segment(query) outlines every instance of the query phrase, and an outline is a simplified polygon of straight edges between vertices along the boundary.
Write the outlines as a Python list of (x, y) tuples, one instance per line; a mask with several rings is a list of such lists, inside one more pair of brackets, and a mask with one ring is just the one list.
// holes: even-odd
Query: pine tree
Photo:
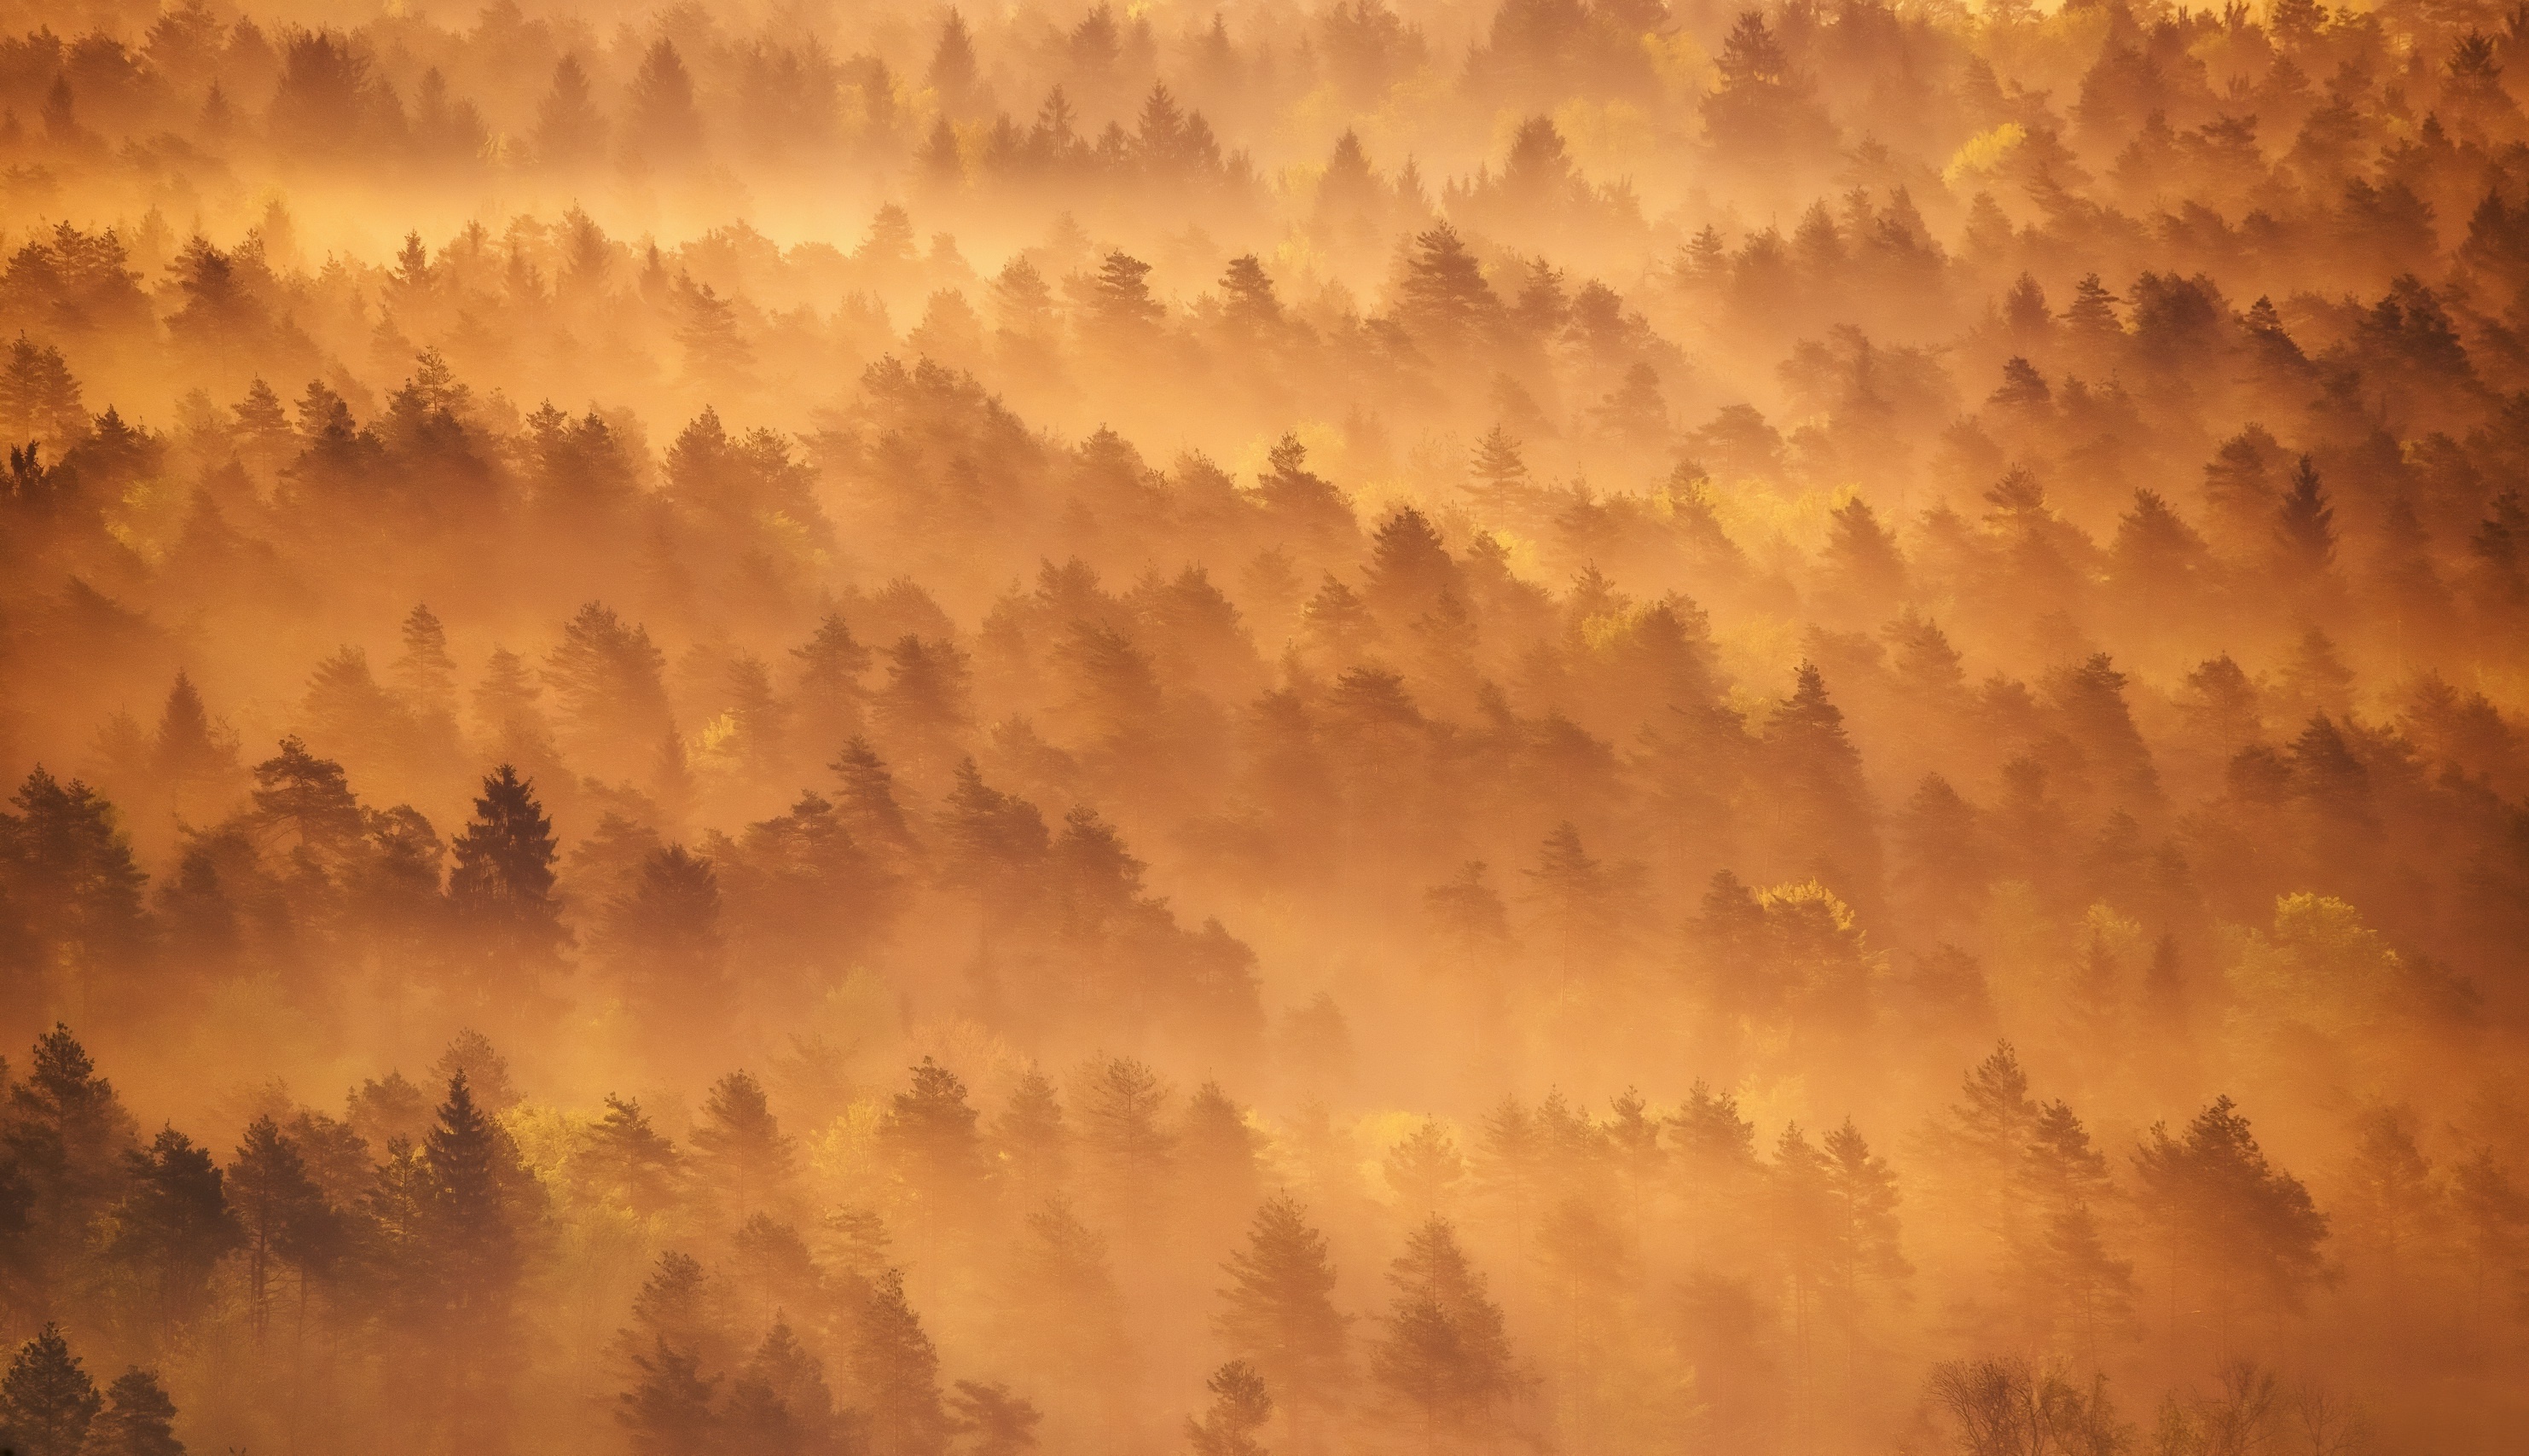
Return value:
[(302, 740), (294, 735), (280, 740), (276, 755), (253, 768), (252, 813), (257, 829), (277, 842), (307, 850), (321, 862), (340, 866), (356, 853), (368, 823), (340, 763), (310, 754)]
[(626, 623), (603, 603), (589, 602), (565, 626), (561, 640), (549, 655), (542, 677), (558, 698), (569, 744), (619, 773), (639, 764), (671, 721), (664, 679), (665, 658), (642, 625)]
[(968, 1456), (1016, 1456), (1039, 1445), (1034, 1431), (1043, 1417), (1031, 1402), (1011, 1393), (1003, 1384), (959, 1380), (949, 1401), (955, 1417), (955, 1429), (970, 1436)]
[(1383, 1334), (1371, 1352), (1371, 1371), (1418, 1429), (1426, 1452), (1441, 1451), (1445, 1439), (1463, 1439), (1480, 1430), (1495, 1406), (1512, 1392), (1513, 1369), (1501, 1312), (1487, 1297), (1483, 1278), (1470, 1264), (1447, 1221), (1434, 1216), (1410, 1233), (1405, 1251), (1391, 1266), (1388, 1279), (1394, 1292)]
[(1114, 1057), (1096, 1064), (1080, 1098), (1081, 1141), (1093, 1186), (1104, 1210), (1119, 1225), (1137, 1230), (1147, 1228), (1156, 1216), (1161, 1179), (1176, 1150), (1160, 1112), (1173, 1094), (1149, 1066), (1132, 1057)]
[(1477, 443), (1469, 468), (1470, 480), (1468, 490), (1488, 521), (1512, 523), (1523, 521), (1536, 492), (1519, 444), (1498, 422)]
[(1231, 1277), (1216, 1323), (1226, 1343), (1279, 1390), (1296, 1444), (1309, 1446), (1317, 1419), (1330, 1414), (1350, 1375), (1346, 1347), (1350, 1317), (1337, 1312), (1330, 1299), (1337, 1280), (1324, 1236), (1307, 1223), (1305, 1209), (1286, 1195), (1268, 1199), (1254, 1217), (1247, 1246), (1233, 1253), (1224, 1267)]
[(927, 1211), (920, 1215), (926, 1224), (956, 1218), (971, 1208), (982, 1166), (982, 1142), (977, 1130), (980, 1114), (967, 1101), (967, 1088), (955, 1075), (927, 1056), (912, 1071), (911, 1087), (894, 1095), (879, 1128), (879, 1141), (899, 1176)]
[(97, 1073), (84, 1049), (66, 1025), (58, 1025), (37, 1039), (25, 1078), (8, 1089), (9, 1114), (2, 1132), (14, 1174), (27, 1189), (29, 1215), (24, 1236), (30, 1267), (44, 1282), (67, 1279), (77, 1268), (93, 1223), (122, 1196), (131, 1174), (130, 1156), (137, 1141), (136, 1129), (109, 1081)]
[(2254, 1308), (2294, 1310), (2325, 1270), (2319, 1248), (2329, 1225), (2298, 1179), (2271, 1164), (2233, 1102), (2220, 1097), (2174, 1138), (2165, 1126), (2154, 1125), (2134, 1157), (2141, 1187), (2138, 1201), (2165, 1254), (2171, 1304), (2169, 1337), (2176, 1338), (2178, 1289), (2190, 1283), (2209, 1297), (2217, 1346), (2231, 1339), (2233, 1319)]
[(1483, 277), (1480, 265), (1453, 227), (1443, 223), (1415, 237), (1396, 306), (1398, 321), (1421, 338), (1434, 357), (1480, 342), (1499, 320), (1502, 311), (1499, 299)]
[(2028, 1225), (2019, 1231), (2018, 1269), (2024, 1295), (2038, 1308), (2040, 1331), (2070, 1338), (2095, 1367), (2101, 1339), (2125, 1325), (2131, 1310), (2131, 1263), (2112, 1257), (2100, 1212), (2115, 1195), (2105, 1158), (2092, 1147), (2086, 1131), (2067, 1104), (2057, 1100), (2039, 1110), (2014, 1179), (2015, 1193), (2028, 1205)]
[(133, 1368), (114, 1380), (107, 1390), (107, 1404), (90, 1422), (79, 1456), (184, 1456), (186, 1446), (173, 1434), (173, 1422), (178, 1410), (159, 1382), (155, 1372)]
[(636, 1213), (654, 1217), (674, 1204), (680, 1161), (673, 1144), (657, 1132), (637, 1102), (608, 1094), (604, 1100), (606, 1113), (589, 1129), (575, 1165), (599, 1196), (619, 1199)]
[(607, 905), (603, 933), (605, 951), (624, 989), (627, 1000), (674, 1024), (673, 1046), (690, 1049), (726, 1024), (730, 999), (725, 972), (720, 881), (713, 863), (674, 843), (645, 856), (630, 889)]
[(1602, 965), (1617, 942), (1618, 930), (1615, 878), (1601, 863), (1587, 854), (1576, 827), (1567, 820), (1549, 833), (1541, 846), (1535, 868), (1525, 872), (1535, 886), (1534, 897), (1540, 907), (1539, 930), (1545, 943), (1555, 947), (1557, 990), (1567, 992), (1584, 967)]
[(222, 1175), (209, 1153), (171, 1127), (163, 1129), (146, 1148), (127, 1154), (129, 1191), (115, 1212), (111, 1253), (132, 1267), (148, 1291), (152, 1322), (161, 1325), (183, 1324), (204, 1309), (213, 1272), (220, 1260), (242, 1242), (242, 1232), (227, 1201)]
[(840, 613), (828, 612), (809, 642), (791, 651), (798, 664), (798, 706), (802, 730), (811, 744), (844, 744), (847, 760), (853, 747), (870, 752), (860, 738), (868, 696), (862, 680), (874, 661), (872, 653), (856, 639)]
[(972, 890), (978, 897), (985, 948), (1018, 916), (1033, 886), (1033, 872), (1050, 847), (1050, 837), (1034, 804), (989, 786), (971, 758), (959, 762), (942, 816), (943, 872), (949, 883)]
[(703, 130), (695, 104), (691, 77), (673, 43), (662, 36), (645, 53), (631, 86), (623, 127), (624, 161), (639, 168), (672, 168), (691, 161), (701, 149)]
[(329, 1210), (322, 1190), (309, 1174), (298, 1147), (267, 1112), (249, 1124), (226, 1175), (225, 1189), (242, 1230), (249, 1319), (257, 1339), (262, 1338), (268, 1326), (273, 1273), (283, 1264), (298, 1266), (304, 1278), (305, 1262), (322, 1242)]
[(466, 1026), (456, 1033), (430, 1070), (431, 1080), (443, 1085), (462, 1074), (475, 1105), (496, 1117), (515, 1107), (523, 1100), (512, 1080), (508, 1061), (481, 1031)]
[(722, 1425), (734, 1447), (771, 1456), (815, 1456), (833, 1448), (836, 1433), (836, 1418), (832, 1394), (819, 1362), (799, 1341), (786, 1321), (777, 1320), (732, 1385)]
[(78, 1357), (73, 1355), (57, 1324), (49, 1323), (21, 1347), (0, 1378), (0, 1433), (21, 1456), (77, 1456), (103, 1402)]
[(999, 1174), (1019, 1207), (1030, 1207), (1055, 1195), (1070, 1170), (1068, 1152), (1071, 1139), (1053, 1082), (1033, 1066), (1012, 1089), (1009, 1105), (995, 1120), (992, 1138), (993, 1155)]
[(1437, 1118), (1427, 1117), (1411, 1134), (1390, 1147), (1382, 1158), (1382, 1173), (1387, 1184), (1397, 1195), (1400, 1213), (1435, 1219), (1445, 1212), (1453, 1189), (1466, 1177), (1467, 1164), (1445, 1127)]
[(1231, 1232), (1260, 1198), (1260, 1156), (1264, 1139), (1248, 1123), (1247, 1112), (1214, 1082), (1205, 1082), (1189, 1100), (1174, 1137), (1176, 1177), (1205, 1227), (1217, 1225), (1223, 1233)]
[(713, 1191), (732, 1223), (785, 1199), (795, 1160), (794, 1143), (781, 1132), (759, 1081), (742, 1069), (727, 1074), (714, 1084), (706, 1104), (704, 1118), (692, 1135), (692, 1167), (699, 1187)]
[(129, 840), (117, 830), (114, 807), (79, 780), (63, 784), (38, 765), (9, 801), (16, 814), (0, 812), (0, 863), (25, 954), (32, 952), (36, 963), (81, 968), (106, 977), (132, 968), (146, 935), (140, 892), (147, 878), (135, 861)]
[(1829, 698), (1821, 675), (1813, 664), (1802, 663), (1794, 692), (1782, 702), (1765, 728), (1765, 750), (1777, 773), (1778, 816), (1782, 849), (1801, 869), (1817, 874), (1844, 896), (1865, 903), (1876, 894), (1880, 873), (1880, 853), (1873, 812), (1857, 753), (1845, 730), (1843, 714)]
[(661, 1338), (651, 1350), (630, 1357), (640, 1376), (634, 1387), (619, 1396), (617, 1418), (635, 1456), (685, 1456), (708, 1447), (717, 1425), (710, 1405), (721, 1376), (701, 1375), (698, 1358), (693, 1352), (673, 1349)]
[(2408, 1287), (2432, 1243), (2443, 1211), (2444, 1189), (2432, 1163), (2417, 1145), (2410, 1110), (2393, 1106), (2365, 1114), (2358, 1123), (2358, 1138), (2343, 1176), (2344, 1191), (2335, 1220), (2341, 1242), (2371, 1267), (2380, 1290), (2383, 1332), (2394, 1338), (2404, 1332)]
[(1187, 1421), (1187, 1438), (1195, 1456), (1266, 1456), (1266, 1448), (1256, 1438), (1275, 1408), (1264, 1375), (1247, 1360), (1232, 1360), (1216, 1370), (1206, 1384), (1214, 1399), (1204, 1418)]
[(401, 624), (403, 652), (391, 669), (391, 675), (418, 718), (443, 725), (453, 731), (456, 712), (456, 665), (448, 650), (445, 627), (425, 604), (416, 605)]
[(619, 1332), (613, 1345), (617, 1354), (637, 1368), (658, 1350), (677, 1351), (694, 1359), (696, 1369), (717, 1369), (731, 1355), (733, 1343), (723, 1313), (724, 1290), (689, 1254), (672, 1251), (662, 1254), (632, 1301), (632, 1325)]
[(849, 1363), (872, 1456), (939, 1456), (945, 1451), (952, 1427), (939, 1388), (937, 1351), (905, 1297), (901, 1270), (888, 1267), (870, 1280), (852, 1310)]
[(1018, 1327), (1028, 1335), (1041, 1375), (1059, 1389), (1111, 1389), (1129, 1377), (1132, 1360), (1131, 1343), (1104, 1238), (1082, 1222), (1068, 1201), (1056, 1196), (1027, 1214), (1014, 1290), (1023, 1315)]

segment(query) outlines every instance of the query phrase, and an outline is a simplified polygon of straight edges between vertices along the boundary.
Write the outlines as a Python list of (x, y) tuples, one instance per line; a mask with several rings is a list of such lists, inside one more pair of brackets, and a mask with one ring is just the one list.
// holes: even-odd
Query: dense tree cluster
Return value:
[(78, 0), (0, 16), (0, 1443), (32, 1456), (246, 1448), (828, 1453), (1568, 1451), (2224, 1453), (2502, 1449), (2529, 1327), (2529, 1139), (2509, 1077), (2529, 1026), (2529, 125), (2510, 89), (2529, 23), (2480, 6), (1826, 3), (1364, 0), (1255, 7), (688, 6), (628, 18), (547, 0), (349, 11)]

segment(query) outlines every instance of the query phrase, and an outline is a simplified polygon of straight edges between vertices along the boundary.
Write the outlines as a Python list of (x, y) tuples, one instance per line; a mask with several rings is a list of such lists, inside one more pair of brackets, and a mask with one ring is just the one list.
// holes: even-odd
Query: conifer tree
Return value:
[(227, 1201), (222, 1175), (209, 1153), (170, 1127), (163, 1129), (146, 1148), (128, 1154), (128, 1191), (115, 1213), (112, 1253), (132, 1267), (146, 1289), (151, 1323), (161, 1327), (187, 1322), (203, 1310), (214, 1269), (222, 1258), (242, 1242), (242, 1232)]
[(1337, 1280), (1323, 1234), (1309, 1225), (1304, 1208), (1285, 1194), (1268, 1199), (1254, 1217), (1246, 1246), (1232, 1253), (1224, 1267), (1231, 1277), (1216, 1323), (1226, 1344), (1278, 1390), (1297, 1445), (1311, 1446), (1318, 1421), (1332, 1412), (1349, 1375), (1347, 1338), (1350, 1317), (1336, 1311), (1330, 1299)]
[(903, 1181), (929, 1211), (922, 1215), (927, 1223), (956, 1217), (968, 1206), (982, 1170), (978, 1111), (968, 1104), (965, 1084), (927, 1055), (912, 1071), (911, 1087), (894, 1095), (880, 1124), (879, 1138)]
[(554, 891), (557, 849), (550, 821), (534, 794), (532, 782), (520, 780), (511, 766), (505, 764), (484, 779), (474, 817), (453, 844), (455, 864), (449, 880), (449, 899), (460, 925), (474, 935), (483, 954), (491, 959), (481, 973), (488, 975), (521, 971), (530, 976), (556, 956), (568, 938)]
[(185, 1447), (172, 1430), (177, 1408), (160, 1384), (155, 1372), (134, 1368), (117, 1377), (106, 1391), (106, 1403), (89, 1425), (79, 1456), (184, 1456)]
[(1411, 1134), (1390, 1147), (1382, 1158), (1382, 1172), (1387, 1185), (1397, 1194), (1400, 1213), (1430, 1219), (1442, 1216), (1454, 1189), (1466, 1176), (1467, 1164), (1445, 1127), (1437, 1118), (1426, 1117)]
[(169, 792), (172, 805), (180, 818), (189, 813), (206, 818), (218, 807), (217, 799), (237, 771), (234, 735), (224, 735), (211, 722), (200, 695), (188, 674), (180, 671), (165, 703), (152, 745), (152, 766)]
[(604, 1098), (605, 1113), (590, 1130), (576, 1163), (600, 1196), (619, 1198), (635, 1213), (649, 1217), (664, 1212), (674, 1203), (680, 1160), (673, 1145), (654, 1128), (638, 1102), (609, 1094)]
[(27, 1254), (36, 1276), (47, 1283), (69, 1277), (95, 1222), (123, 1194), (131, 1176), (130, 1158), (136, 1149), (136, 1129), (108, 1080), (97, 1073), (86, 1052), (67, 1026), (58, 1024), (36, 1040), (26, 1076), (8, 1089), (9, 1115), (0, 1139), (4, 1139), (15, 1178), (23, 1181), (27, 1193)]
[(1443, 1443), (1476, 1434), (1512, 1387), (1512, 1364), (1500, 1309), (1487, 1298), (1483, 1278), (1470, 1264), (1447, 1221), (1434, 1216), (1414, 1230), (1388, 1274), (1393, 1296), (1383, 1334), (1371, 1352), (1371, 1371), (1408, 1416), (1426, 1453), (1444, 1449)]
[(57, 1324), (49, 1323), (20, 1347), (0, 1380), (0, 1432), (23, 1456), (77, 1456), (103, 1402), (78, 1357), (72, 1353)]
[(1206, 1383), (1213, 1399), (1204, 1418), (1187, 1421), (1187, 1439), (1196, 1456), (1267, 1456), (1258, 1436), (1275, 1407), (1263, 1375), (1247, 1360), (1233, 1360), (1218, 1368)]
[(447, 1096), (420, 1150), (427, 1179), (421, 1228), (428, 1285), (457, 1337), (478, 1342), (497, 1340), (506, 1330), (511, 1294), (522, 1267), (524, 1236), (516, 1188), (520, 1176), (514, 1144), (475, 1102), (465, 1075), (460, 1071), (449, 1081)]
[(1038, 1447), (1035, 1429), (1043, 1417), (1033, 1404), (997, 1382), (986, 1383), (959, 1379), (950, 1398), (956, 1429), (970, 1437), (968, 1456), (1011, 1456)]
[(937, 1456), (945, 1451), (952, 1426), (939, 1387), (937, 1351), (905, 1298), (901, 1270), (888, 1267), (870, 1281), (853, 1308), (849, 1364), (872, 1456)]
[(630, 1357), (639, 1376), (634, 1387), (619, 1396), (617, 1416), (636, 1456), (685, 1456), (708, 1445), (717, 1423), (710, 1405), (721, 1376), (701, 1375), (698, 1357), (690, 1351), (677, 1350), (659, 1339), (651, 1350)]
[(268, 1112), (249, 1124), (226, 1173), (225, 1190), (239, 1223), (245, 1266), (246, 1295), (252, 1330), (259, 1339), (267, 1332), (274, 1273), (284, 1264), (298, 1267), (302, 1280), (311, 1256), (317, 1254), (325, 1241), (329, 1211), (323, 1191), (309, 1174), (298, 1147)]
[(2299, 1180), (2270, 1162), (2236, 1105), (2227, 1096), (2217, 1099), (2178, 1136), (2155, 1124), (2135, 1154), (2140, 1205), (2165, 1255), (2172, 1326), (2178, 1320), (2178, 1290), (2188, 1283), (2207, 1294), (2215, 1341), (2228, 1342), (2233, 1321), (2257, 1308), (2293, 1310), (2325, 1270), (2319, 1248), (2329, 1224)]
[(1827, 878), (1830, 887), (1862, 904), (1877, 893), (1880, 869), (1878, 837), (1857, 753), (1847, 734), (1841, 710), (1831, 701), (1816, 666), (1803, 663), (1793, 691), (1766, 726), (1766, 752), (1777, 775), (1782, 851), (1794, 856), (1800, 869)]
[(784, 1200), (795, 1163), (795, 1143), (782, 1134), (762, 1086), (752, 1074), (741, 1070), (728, 1073), (713, 1085), (701, 1121), (692, 1135), (692, 1168), (699, 1187), (709, 1190), (733, 1222)]
[(1070, 1138), (1054, 1083), (1033, 1066), (1012, 1089), (1010, 1102), (993, 1123), (992, 1148), (995, 1166), (1019, 1207), (1029, 1207), (1056, 1194), (1068, 1174)]
[(2311, 458), (2303, 454), (2294, 466), (2289, 486), (2277, 508), (2274, 535), (2279, 566), (2288, 582), (2305, 585), (2325, 572), (2335, 560), (2334, 512)]
[(584, 66), (575, 54), (566, 54), (557, 61), (549, 89), (539, 105), (533, 138), (536, 157), (549, 167), (583, 166), (597, 158), (603, 150), (605, 124), (596, 107)]
[(1159, 1113), (1173, 1094), (1150, 1067), (1133, 1057), (1113, 1057), (1095, 1064), (1080, 1099), (1081, 1144), (1099, 1199), (1118, 1223), (1138, 1229), (1147, 1226), (1155, 1213), (1162, 1177), (1177, 1149)]

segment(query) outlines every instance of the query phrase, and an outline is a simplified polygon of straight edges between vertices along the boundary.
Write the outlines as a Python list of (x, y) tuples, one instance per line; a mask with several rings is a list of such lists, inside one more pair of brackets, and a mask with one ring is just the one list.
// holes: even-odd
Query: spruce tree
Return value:
[(473, 819), (456, 840), (447, 894), (459, 926), (476, 938), (481, 976), (523, 975), (530, 978), (555, 959), (568, 939), (554, 891), (558, 848), (549, 820), (534, 794), (532, 782), (520, 780), (512, 766), (505, 764), (484, 779)]
[(447, 1097), (420, 1150), (426, 1180), (420, 1231), (432, 1301), (449, 1320), (456, 1337), (481, 1341), (497, 1337), (506, 1325), (514, 1285), (522, 1267), (524, 1233), (514, 1188), (521, 1175), (511, 1137), (478, 1105), (461, 1071), (449, 1082)]

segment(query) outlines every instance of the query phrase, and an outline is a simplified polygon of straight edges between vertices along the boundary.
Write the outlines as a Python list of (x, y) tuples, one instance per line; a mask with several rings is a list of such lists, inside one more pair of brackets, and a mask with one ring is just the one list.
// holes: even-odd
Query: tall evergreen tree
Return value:
[(0, 1432), (22, 1456), (77, 1456), (103, 1402), (78, 1357), (72, 1353), (57, 1324), (48, 1323), (21, 1347), (0, 1378)]
[(242, 1242), (243, 1234), (226, 1197), (222, 1175), (210, 1153), (170, 1127), (162, 1130), (147, 1147), (128, 1154), (128, 1191), (115, 1213), (111, 1251), (139, 1280), (152, 1326), (187, 1323), (204, 1310), (213, 1273), (220, 1261)]
[(1383, 1334), (1371, 1353), (1371, 1370), (1417, 1429), (1426, 1452), (1436, 1452), (1477, 1433), (1511, 1391), (1514, 1372), (1501, 1312), (1487, 1297), (1482, 1276), (1473, 1268), (1446, 1220), (1434, 1216), (1409, 1234), (1405, 1251), (1391, 1266), (1388, 1279), (1394, 1292)]
[(505, 764), (484, 779), (474, 817), (453, 844), (455, 863), (449, 882), (449, 898), (459, 925), (472, 935), (484, 961), (477, 974), (534, 976), (556, 958), (568, 939), (554, 890), (558, 850), (550, 822), (534, 794), (532, 782), (520, 780), (512, 767)]
[(323, 1191), (309, 1174), (298, 1146), (268, 1112), (249, 1123), (226, 1174), (225, 1190), (241, 1230), (249, 1321), (256, 1338), (263, 1338), (268, 1325), (274, 1276), (281, 1265), (295, 1266), (304, 1279), (309, 1259), (324, 1245), (329, 1210)]
[(2329, 1225), (2300, 1181), (2270, 1162), (2233, 1100), (2221, 1096), (2176, 1136), (2155, 1124), (2134, 1156), (2140, 1186), (2138, 1202), (2165, 1255), (2172, 1339), (2179, 1336), (2179, 1289), (2189, 1285), (2205, 1295), (2217, 1348), (2235, 1337), (2234, 1321), (2252, 1311), (2296, 1308), (2326, 1268), (2319, 1249)]
[(1309, 1224), (1302, 1205), (1284, 1194), (1266, 1200), (1255, 1216), (1246, 1246), (1232, 1253), (1224, 1267), (1231, 1276), (1216, 1322), (1224, 1341), (1279, 1391), (1296, 1445), (1306, 1449), (1318, 1442), (1317, 1424), (1331, 1414), (1350, 1375), (1347, 1347), (1350, 1317), (1337, 1311), (1330, 1300), (1337, 1281), (1324, 1235)]
[(90, 1422), (79, 1456), (184, 1456), (186, 1446), (174, 1435), (173, 1425), (178, 1409), (161, 1385), (155, 1372), (134, 1368), (117, 1377), (107, 1389), (105, 1406)]

